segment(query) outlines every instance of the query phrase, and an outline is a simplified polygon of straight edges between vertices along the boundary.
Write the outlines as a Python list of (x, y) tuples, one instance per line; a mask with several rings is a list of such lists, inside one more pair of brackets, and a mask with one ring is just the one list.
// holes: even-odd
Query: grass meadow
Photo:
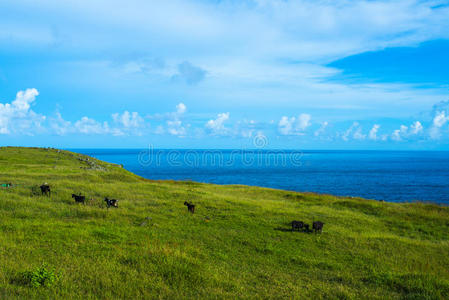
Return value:
[[(70, 152), (50, 149), (2, 147), (0, 151), (0, 183), (12, 183), (14, 187), (0, 189), (0, 299), (223, 299), (449, 299), (449, 208), (432, 204), (416, 203), (393, 203), (235, 185), (225, 186), (187, 182), (146, 180), (125, 170), (119, 166)], [(52, 270), (57, 278), (51, 285), (37, 287), (21, 279), (24, 274), (42, 266)], [(310, 222), (319, 220), (325, 223), (322, 234), (311, 234), (290, 231), (291, 220)], [(47, 181), (52, 187), (51, 197), (38, 195), (37, 187)], [(107, 209), (103, 200), (105, 196), (119, 200), (119, 208)], [(82, 193), (88, 200), (86, 205), (76, 203), (71, 197), (72, 193)], [(196, 206), (195, 214), (188, 213), (183, 201), (192, 201)]]

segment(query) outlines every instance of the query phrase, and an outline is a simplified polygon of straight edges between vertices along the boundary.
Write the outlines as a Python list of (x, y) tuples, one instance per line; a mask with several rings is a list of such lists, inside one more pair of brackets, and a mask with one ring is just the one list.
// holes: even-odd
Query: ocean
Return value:
[(122, 165), (129, 171), (149, 179), (191, 180), (200, 182), (220, 184), (239, 184), (266, 187), (303, 192), (309, 192), (358, 197), (396, 202), (426, 201), (449, 205), (449, 152), (427, 151), (306, 151), (284, 150), (186, 150), (164, 149), (69, 149), (72, 151), (92, 156), (101, 160)]

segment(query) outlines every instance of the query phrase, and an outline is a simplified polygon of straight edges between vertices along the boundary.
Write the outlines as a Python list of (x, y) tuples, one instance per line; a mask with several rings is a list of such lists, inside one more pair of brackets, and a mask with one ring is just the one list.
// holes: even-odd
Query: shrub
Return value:
[(41, 265), (43, 266), (38, 267), (31, 271), (26, 271), (21, 274), (21, 282), (25, 285), (29, 285), (33, 287), (49, 287), (58, 280), (59, 276), (55, 273), (54, 269), (48, 269), (45, 265)]

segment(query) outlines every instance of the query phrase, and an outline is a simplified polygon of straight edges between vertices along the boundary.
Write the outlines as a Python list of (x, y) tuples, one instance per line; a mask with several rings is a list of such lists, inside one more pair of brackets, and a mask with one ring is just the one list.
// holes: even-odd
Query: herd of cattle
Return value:
[[(315, 233), (320, 232), (321, 234), (323, 227), (324, 223), (320, 221), (314, 221), (312, 224), (312, 230), (310, 229), (310, 225), (301, 221), (291, 221), (292, 231), (303, 231), (308, 233), (314, 231)], [(45, 183), (40, 186), (41, 191), (42, 195), (51, 196), (51, 189), (49, 184)], [(106, 196), (104, 200), (106, 202), (107, 208), (113, 207), (118, 208), (118, 200), (114, 199), (110, 199)], [(72, 194), (72, 198), (74, 198), (76, 203), (81, 203), (85, 204), (86, 200), (86, 196), (80, 195)], [(189, 212), (193, 214), (195, 211), (195, 205), (186, 201), (185, 200), (184, 204), (187, 208)]]
[(292, 221), (291, 224), (292, 228), (292, 231), (298, 231), (302, 230), (305, 232), (310, 232), (314, 231), (315, 233), (320, 232), (321, 234), (324, 223), (323, 223), (320, 221), (314, 221), (312, 224), (312, 229), (314, 230), (310, 230), (310, 225), (301, 221)]
[[(51, 189), (49, 184), (45, 183), (44, 184), (40, 186), (40, 188), (42, 195), (51, 196)], [(118, 208), (118, 200), (114, 199), (110, 199), (107, 197), (105, 197), (104, 201), (106, 202), (107, 208), (113, 207)], [(72, 198), (74, 198), (76, 203), (81, 203), (85, 204), (86, 202), (86, 197), (80, 194), (81, 195), (72, 194)]]

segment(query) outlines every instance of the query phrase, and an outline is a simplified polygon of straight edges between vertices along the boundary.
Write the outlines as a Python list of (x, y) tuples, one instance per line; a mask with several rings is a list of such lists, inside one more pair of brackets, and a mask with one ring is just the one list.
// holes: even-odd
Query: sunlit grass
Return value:
[[(186, 182), (145, 180), (117, 166), (92, 159), (94, 168), (84, 161), (85, 156), (51, 149), (0, 148), (0, 183), (13, 182), (14, 188), (0, 189), (0, 298), (101, 298), (105, 299), (118, 298), (304, 298), (443, 299), (449, 297), (449, 208), (422, 203), (402, 204), (310, 194), (305, 194), (246, 186), (223, 186)], [(25, 272), (34, 270), (45, 263), (61, 276), (49, 287), (36, 287), (21, 284), (15, 279)], [(316, 235), (289, 231), (291, 220), (313, 221), (319, 220), (325, 223), (323, 233)], [(32, 188), (48, 181), (52, 188), (51, 198), (32, 195)], [(106, 196), (119, 199), (119, 208), (107, 209), (102, 199)], [(89, 201), (86, 205), (75, 204), (71, 193), (83, 193)], [(196, 205), (195, 215), (190, 215), (183, 204), (187, 199)]]

